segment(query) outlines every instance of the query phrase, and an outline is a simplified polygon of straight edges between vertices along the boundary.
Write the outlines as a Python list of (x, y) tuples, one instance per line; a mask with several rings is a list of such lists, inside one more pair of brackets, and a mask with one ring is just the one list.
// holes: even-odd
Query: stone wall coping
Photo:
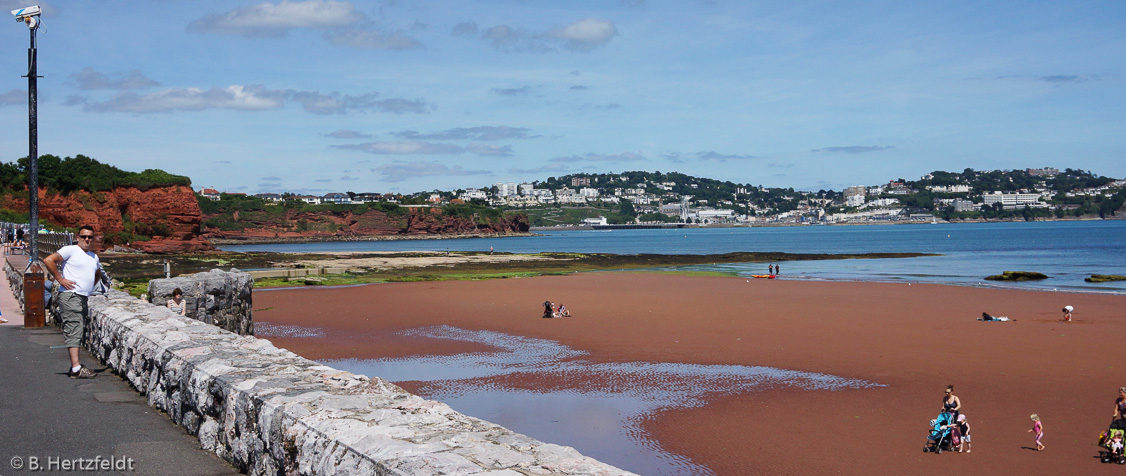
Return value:
[(542, 442), (486, 421), (458, 413), (445, 404), (416, 396), (387, 381), (331, 368), (276, 347), (267, 340), (235, 334), (173, 313), (165, 307), (150, 304), (118, 291), (90, 298), (91, 321), (88, 330), (88, 349), (143, 393), (151, 404), (198, 438), (203, 446), (249, 474), (363, 475), (616, 476), (633, 474), (584, 456), (569, 447)]

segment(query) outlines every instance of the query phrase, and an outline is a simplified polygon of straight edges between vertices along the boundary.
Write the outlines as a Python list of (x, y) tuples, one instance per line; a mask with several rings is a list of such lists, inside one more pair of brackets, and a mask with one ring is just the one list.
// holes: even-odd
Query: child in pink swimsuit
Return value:
[(1043, 425), (1040, 418), (1037, 414), (1033, 414), (1029, 416), (1033, 423), (1033, 428), (1027, 431), (1030, 432), (1034, 432), (1036, 437), (1035, 442), (1038, 451), (1042, 451), (1044, 449), (1044, 445), (1040, 442), (1043, 435)]

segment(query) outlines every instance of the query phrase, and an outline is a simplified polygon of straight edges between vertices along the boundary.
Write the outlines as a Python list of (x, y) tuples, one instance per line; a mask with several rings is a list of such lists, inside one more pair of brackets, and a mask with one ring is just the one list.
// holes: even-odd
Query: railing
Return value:
[[(40, 258), (48, 256), (64, 246), (69, 245), (74, 243), (74, 237), (72, 233), (46, 232), (37, 234), (38, 253)], [(28, 233), (29, 225), (25, 223), (0, 222), (0, 240), (9, 244), (15, 241), (17, 235), (16, 230), (21, 229), (25, 231), (24, 236), (24, 241), (28, 241)], [(26, 248), (21, 250), (16, 249), (12, 249), (12, 253), (27, 253)]]

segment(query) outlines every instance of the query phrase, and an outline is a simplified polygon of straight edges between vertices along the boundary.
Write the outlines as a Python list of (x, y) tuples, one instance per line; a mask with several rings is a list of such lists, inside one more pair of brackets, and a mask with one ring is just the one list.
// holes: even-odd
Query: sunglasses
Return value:
[(91, 240), (95, 237), (92, 235), (78, 235), (77, 238), (82, 239)]

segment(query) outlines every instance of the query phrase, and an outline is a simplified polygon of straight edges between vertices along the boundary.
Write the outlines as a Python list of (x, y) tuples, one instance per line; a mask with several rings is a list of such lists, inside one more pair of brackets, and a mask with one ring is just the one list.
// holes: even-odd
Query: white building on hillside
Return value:
[(985, 205), (990, 206), (996, 203), (1000, 203), (1006, 207), (1018, 207), (1026, 205), (1035, 207), (1047, 205), (1040, 202), (1041, 195), (1036, 193), (1012, 193), (992, 192), (983, 194), (983, 201)]
[(488, 198), (487, 193), (482, 190), (474, 188), (468, 188), (458, 197), (467, 202), (474, 199), (485, 200)]
[(971, 190), (970, 186), (965, 184), (957, 184), (959, 185), (937, 186), (927, 186), (927, 189), (934, 192), (945, 193), (969, 193)]
[(517, 186), (514, 182), (498, 182), (493, 185), (497, 188), (497, 195), (501, 197), (506, 197), (517, 194), (519, 192)]

